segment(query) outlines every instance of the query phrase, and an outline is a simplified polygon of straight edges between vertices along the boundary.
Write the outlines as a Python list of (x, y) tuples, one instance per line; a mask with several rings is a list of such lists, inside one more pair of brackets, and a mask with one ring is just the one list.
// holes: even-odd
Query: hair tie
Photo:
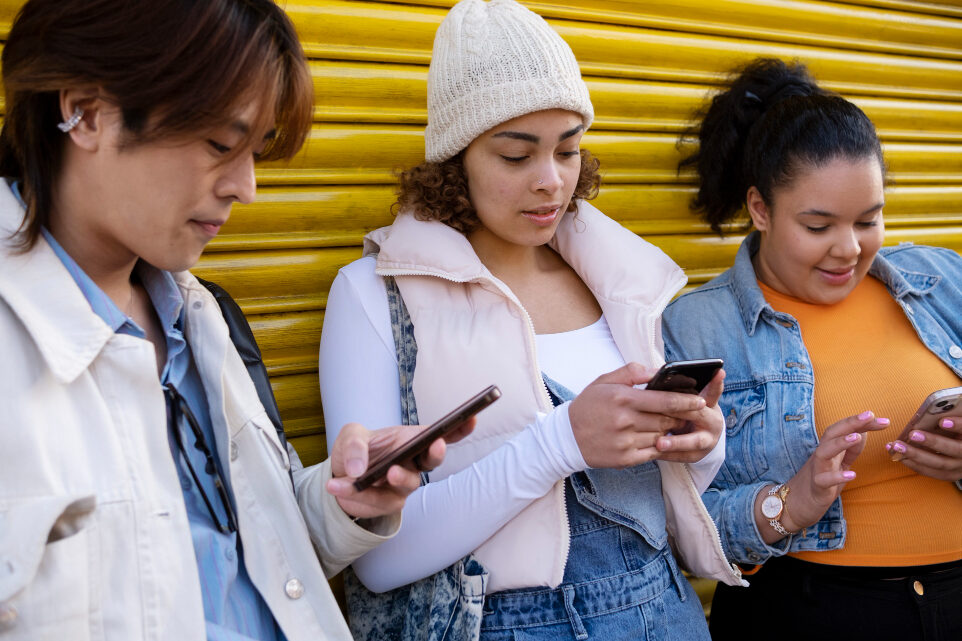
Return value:
[(762, 100), (754, 93), (750, 91), (746, 90), (744, 95), (747, 100), (761, 104)]

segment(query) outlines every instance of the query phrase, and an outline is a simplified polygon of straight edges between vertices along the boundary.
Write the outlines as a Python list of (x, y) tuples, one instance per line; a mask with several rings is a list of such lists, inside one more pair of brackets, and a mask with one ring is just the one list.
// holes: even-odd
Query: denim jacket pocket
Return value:
[(69, 639), (79, 641), (90, 639), (91, 613), (96, 609), (92, 603), (90, 547), (97, 538), (89, 533), (91, 517), (96, 507), (96, 498), (91, 496), (48, 496), (0, 501), (0, 514), (3, 524), (0, 528), (0, 605), (6, 629), (0, 629), (3, 639), (29, 639), (33, 641)]
[(756, 482), (770, 469), (766, 448), (765, 433), (766, 390), (764, 385), (760, 384), (746, 389), (726, 389), (721, 399), (720, 404), (726, 423), (727, 455), (725, 461), (719, 471), (714, 484), (729, 487)]

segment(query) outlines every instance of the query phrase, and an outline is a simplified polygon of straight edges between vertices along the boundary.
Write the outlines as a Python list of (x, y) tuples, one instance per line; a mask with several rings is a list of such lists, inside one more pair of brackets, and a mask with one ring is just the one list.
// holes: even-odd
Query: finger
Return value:
[(390, 487), (402, 496), (405, 497), (421, 486), (420, 472), (415, 470), (408, 469), (399, 465), (395, 465), (390, 468), (386, 477), (387, 483)]
[(860, 451), (864, 446), (864, 436), (860, 433), (856, 432), (852, 432), (847, 434), (828, 439), (823, 438), (819, 443), (814, 452), (816, 459), (822, 462), (834, 459), (835, 457), (849, 449), (856, 448)]
[(962, 466), (958, 466), (945, 468), (930, 465), (920, 460), (915, 460), (907, 458), (901, 461), (905, 466), (919, 474), (931, 477), (936, 479), (954, 482), (962, 479)]
[(336, 476), (345, 475), (357, 479), (366, 469), (368, 464), (368, 450), (371, 433), (361, 425), (357, 423), (349, 423), (344, 426), (339, 433), (332, 449), (332, 468)]
[(626, 399), (627, 403), (630, 408), (640, 412), (670, 416), (684, 420), (691, 420), (695, 418), (692, 414), (706, 407), (707, 403), (706, 399), (698, 395), (675, 392), (648, 390), (637, 390), (631, 389)]
[(705, 398), (707, 406), (714, 407), (717, 403), (722, 394), (724, 387), (724, 381), (726, 374), (722, 368), (713, 377), (707, 386), (701, 391), (699, 395)]
[(655, 445), (658, 451), (663, 453), (670, 452), (690, 452), (695, 451), (704, 452), (712, 447), (714, 443), (714, 439), (710, 433), (698, 430), (688, 434), (678, 435), (666, 435), (658, 438)]
[(443, 439), (448, 443), (454, 443), (459, 441), (471, 434), (476, 426), (477, 419), (474, 415), (453, 431), (446, 435)]
[(830, 439), (838, 435), (842, 435), (853, 432), (863, 433), (869, 431), (874, 431), (884, 429), (890, 425), (889, 419), (885, 418), (876, 418), (873, 412), (869, 411), (865, 411), (857, 415), (847, 417), (829, 426), (825, 431), (822, 438), (825, 439)]
[(835, 486), (842, 485), (851, 481), (856, 477), (856, 473), (851, 470), (831, 470), (815, 473), (812, 477), (813, 481), (817, 487), (824, 488), (831, 488)]
[(629, 362), (625, 366), (602, 375), (595, 379), (592, 384), (620, 384), (632, 386), (648, 382), (656, 370), (647, 368), (636, 362)]
[(958, 469), (962, 469), (962, 453), (958, 452), (958, 443), (948, 443), (949, 451), (932, 451), (901, 441), (894, 441), (893, 446), (893, 451), (901, 453), (903, 462), (911, 461), (927, 468), (934, 470), (946, 471)]
[(907, 442), (917, 448), (944, 455), (951, 457), (962, 457), (962, 443), (953, 435), (945, 435), (934, 432), (927, 432), (920, 430), (913, 430), (909, 435)]
[(412, 467), (417, 470), (424, 471), (430, 471), (442, 463), (446, 452), (446, 444), (444, 439), (436, 439), (423, 454), (415, 458), (412, 463)]

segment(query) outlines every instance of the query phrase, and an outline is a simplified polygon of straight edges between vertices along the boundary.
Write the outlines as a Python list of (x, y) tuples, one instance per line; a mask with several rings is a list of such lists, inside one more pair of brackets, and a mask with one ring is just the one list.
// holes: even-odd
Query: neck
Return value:
[(96, 204), (98, 200), (95, 190), (80, 184), (84, 181), (64, 172), (57, 184), (48, 222), (48, 229), (56, 240), (86, 274), (122, 310), (129, 306), (131, 299), (131, 276), (138, 257), (125, 249), (118, 243), (112, 241), (112, 237), (106, 230), (98, 228), (97, 221), (103, 216), (103, 207)]
[(546, 256), (555, 254), (546, 245), (530, 246), (516, 244), (505, 241), (483, 227), (467, 235), (468, 240), (481, 262), (497, 277), (506, 282), (513, 281), (544, 269)]

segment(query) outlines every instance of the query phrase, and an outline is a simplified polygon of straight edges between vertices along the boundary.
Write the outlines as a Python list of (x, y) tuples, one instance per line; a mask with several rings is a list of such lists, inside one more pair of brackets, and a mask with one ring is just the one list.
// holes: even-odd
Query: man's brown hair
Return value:
[(222, 126), (245, 100), (256, 101), (263, 108), (236, 152), (258, 143), (252, 138), (276, 127), (275, 134), (259, 157), (263, 159), (288, 159), (298, 151), (309, 133), (313, 106), (312, 83), (296, 33), (287, 15), (271, 0), (29, 0), (18, 13), (3, 51), (2, 66), (6, 112), (0, 139), (0, 175), (17, 180), (28, 209), (16, 242), (23, 249), (31, 248), (48, 219), (56, 180), (61, 167), (66, 136), (55, 126), (61, 121), (60, 91), (69, 87), (93, 86), (121, 109), (127, 146), (171, 138), (186, 137)]

